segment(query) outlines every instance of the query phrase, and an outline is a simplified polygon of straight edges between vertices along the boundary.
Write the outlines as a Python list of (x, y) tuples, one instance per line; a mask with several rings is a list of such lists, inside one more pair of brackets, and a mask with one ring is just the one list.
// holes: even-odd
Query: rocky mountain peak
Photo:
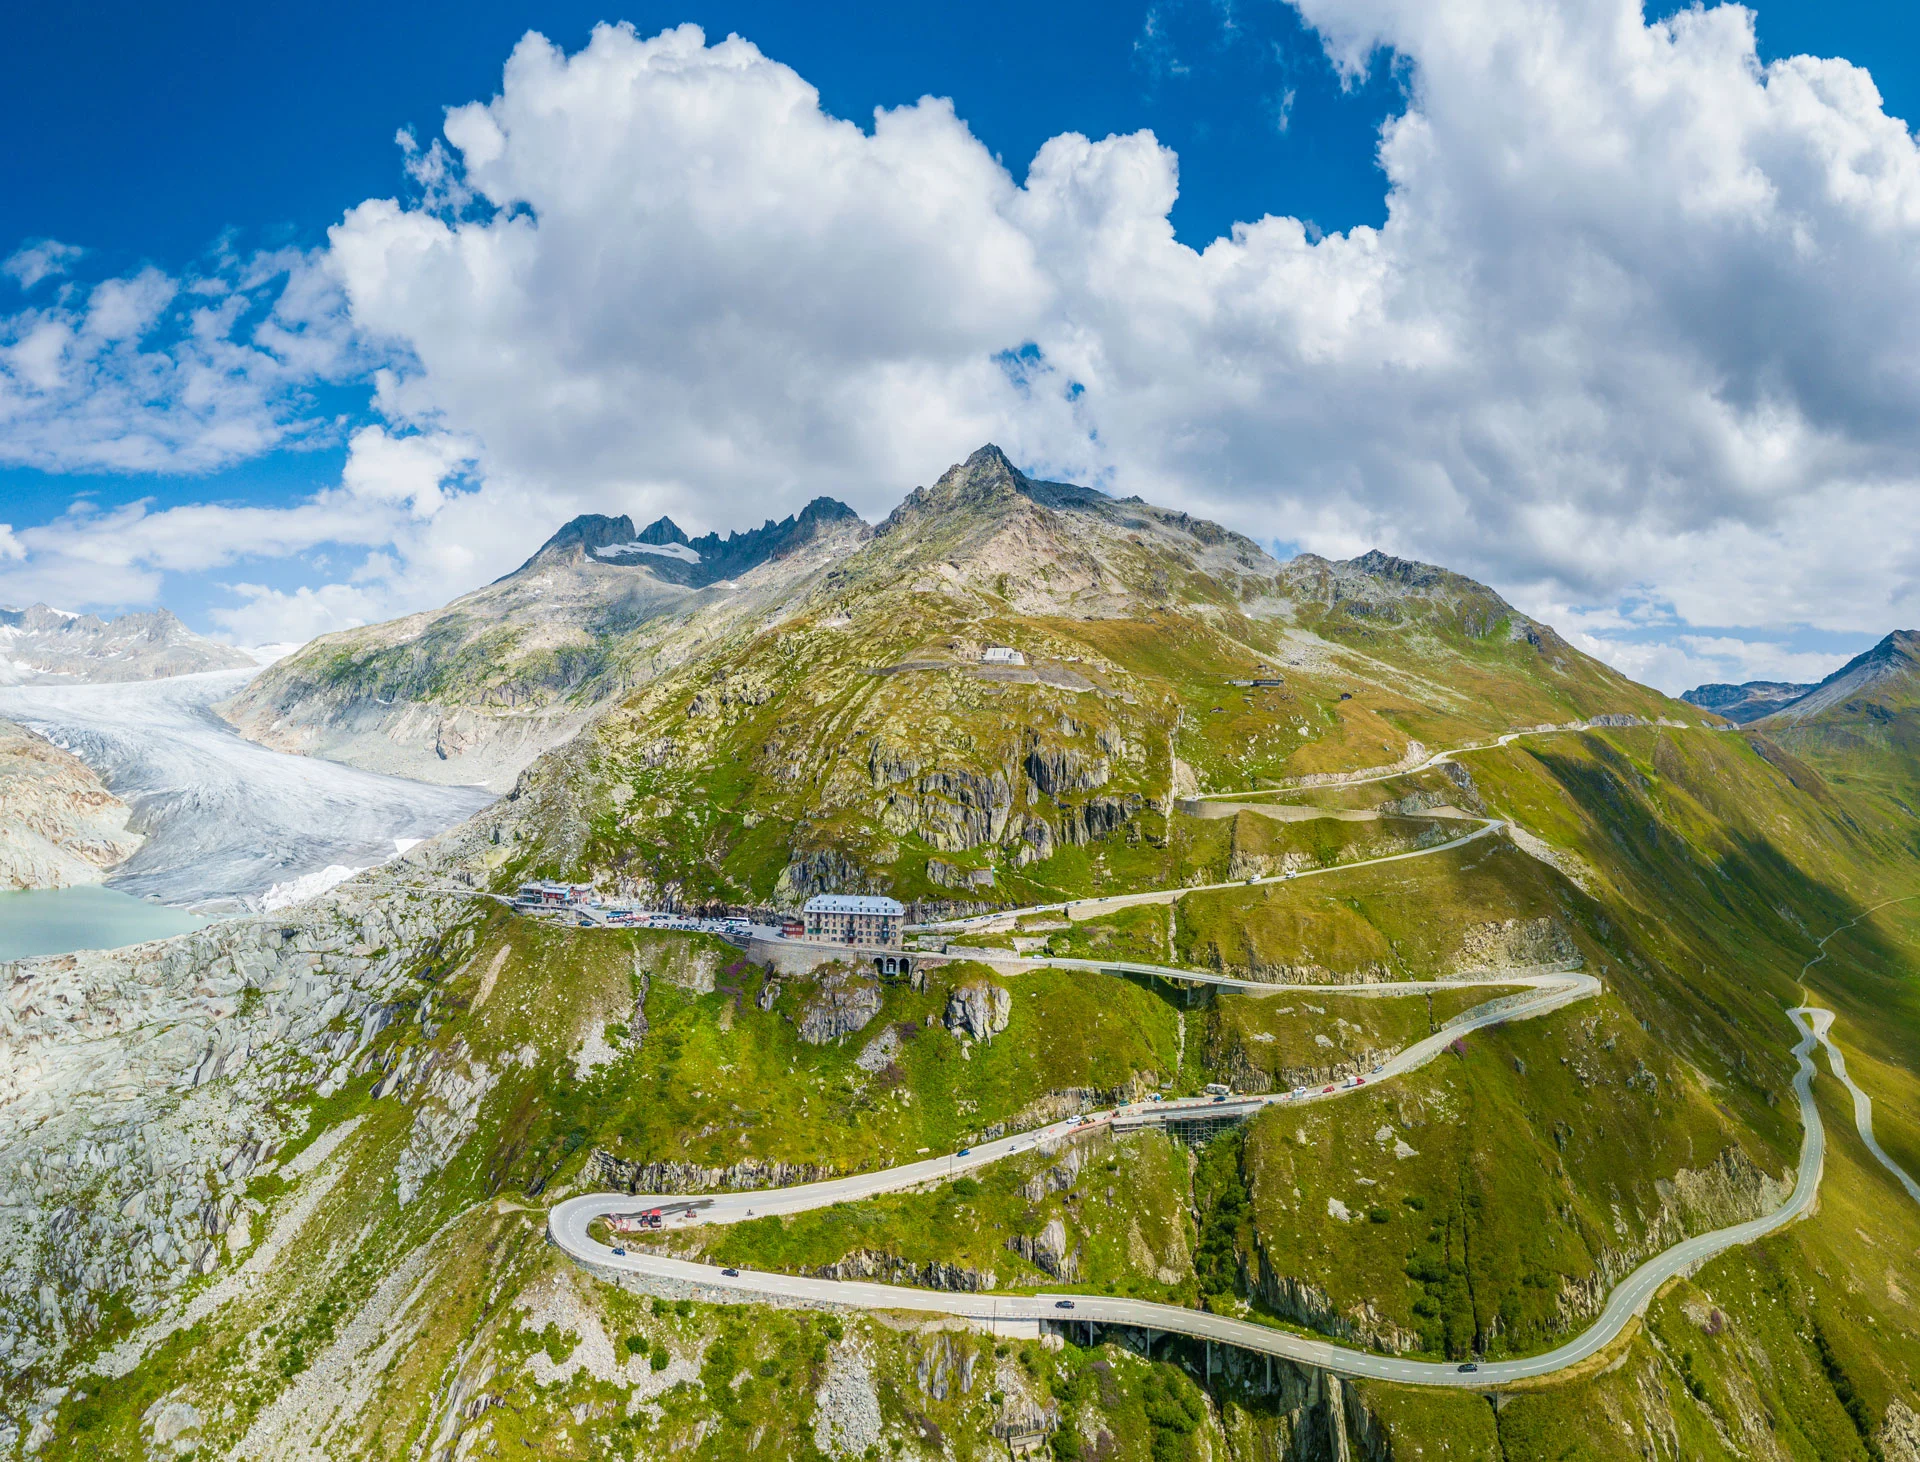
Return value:
[(1762, 714), (1794, 723), (1830, 711), (1846, 716), (1864, 714), (1880, 720), (1920, 702), (1920, 631), (1898, 630), (1890, 633), (1873, 647), (1854, 658), (1799, 697)]
[(1354, 569), (1375, 578), (1395, 583), (1410, 589), (1429, 589), (1442, 586), (1447, 571), (1422, 562), (1402, 559), (1374, 548), (1347, 562)]
[(852, 509), (832, 498), (815, 498), (798, 514), (779, 521), (768, 519), (761, 528), (690, 538), (669, 516), (662, 516), (638, 532), (628, 515), (582, 514), (566, 523), (532, 556), (499, 583), (516, 577), (543, 563), (592, 564), (647, 573), (657, 580), (693, 588), (740, 576), (768, 560), (786, 556), (838, 525), (854, 524), (862, 535), (867, 530)]
[(943, 526), (951, 526), (956, 518), (981, 522), (996, 522), (1015, 516), (1033, 504), (1052, 509), (1093, 507), (1111, 502), (1106, 494), (1080, 486), (1031, 478), (1019, 469), (996, 444), (987, 443), (962, 462), (949, 467), (931, 487), (917, 487), (876, 531), (882, 534), (894, 533), (918, 522), (935, 519)]
[(634, 541), (635, 531), (631, 518), (625, 515), (580, 514), (561, 526), (514, 574), (522, 573), (543, 559), (563, 558), (579, 561), (596, 549)]
[(669, 516), (661, 516), (631, 540), (650, 545), (688, 544), (689, 540), (686, 535)]

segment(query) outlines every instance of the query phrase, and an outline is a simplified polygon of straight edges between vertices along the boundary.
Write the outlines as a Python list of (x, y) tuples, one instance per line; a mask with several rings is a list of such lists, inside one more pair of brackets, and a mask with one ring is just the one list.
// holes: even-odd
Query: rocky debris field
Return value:
[[(180, 938), (109, 952), (87, 952), (0, 964), (0, 1371), (46, 1374), (99, 1330), (108, 1296), (142, 1321), (158, 1315), (201, 1278), (230, 1268), (249, 1251), (271, 1217), (247, 1192), (249, 1179), (278, 1170), (301, 1202), (301, 1180), (345, 1133), (309, 1131), (307, 1111), (355, 1072), (375, 1036), (393, 1020), (411, 969), (458, 923), (465, 901), (389, 887), (311, 904), (290, 921), (256, 918), (222, 923)], [(426, 1079), (449, 1087), (453, 1101), (421, 1101), (416, 1166), (426, 1171), (443, 1155), (481, 1077), (472, 1071), (436, 1072)], [(19, 1424), (0, 1411), (0, 1454)], [(123, 1340), (128, 1367), (144, 1346)]]

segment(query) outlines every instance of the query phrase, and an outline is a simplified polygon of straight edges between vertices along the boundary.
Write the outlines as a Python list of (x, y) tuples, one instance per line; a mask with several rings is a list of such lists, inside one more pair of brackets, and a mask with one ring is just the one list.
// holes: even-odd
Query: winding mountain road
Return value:
[[(1830, 1011), (1814, 1011), (1814, 1032), (1826, 1050), (1833, 1075), (1848, 1089), (1853, 1101), (1856, 1130), (1867, 1149), (1895, 1178), (1916, 1201), (1920, 1203), (1920, 1185), (1880, 1146), (1873, 1129), (1871, 1099), (1854, 1083), (1847, 1071), (1844, 1056), (1831, 1038), (1830, 1031), (1834, 1018)], [(1812, 967), (1827, 959), (1827, 942), (1841, 933), (1856, 926), (1878, 909), (1920, 898), (1920, 894), (1889, 898), (1870, 906), (1846, 924), (1839, 926), (1818, 941), (1816, 954), (1801, 968), (1802, 980)]]
[(1428, 856), (1456, 849), (1497, 833), (1505, 824), (1500, 818), (1474, 819), (1482, 824), (1469, 833), (1423, 848), (1358, 861), (1248, 879), (1173, 887), (1035, 905), (958, 919), (904, 926), (907, 933), (962, 933), (1045, 913), (1070, 913), (1081, 919), (1100, 917), (1124, 908), (1155, 903), (1170, 903), (1191, 894), (1282, 883)]
[[(689, 1202), (686, 1198), (596, 1194), (564, 1200), (549, 1213), (550, 1240), (582, 1265), (611, 1274), (625, 1273), (696, 1285), (717, 1293), (847, 1308), (951, 1315), (990, 1325), (1013, 1321), (1075, 1321), (1122, 1325), (1215, 1341), (1352, 1376), (1428, 1386), (1487, 1389), (1575, 1366), (1612, 1344), (1665, 1282), (1734, 1247), (1754, 1242), (1806, 1213), (1817, 1191), (1824, 1164), (1824, 1130), (1810, 1090), (1814, 1071), (1811, 1052), (1828, 1011), (1800, 1006), (1787, 1013), (1803, 1036), (1793, 1050), (1798, 1066), (1793, 1083), (1803, 1122), (1802, 1149), (1793, 1191), (1785, 1203), (1761, 1218), (1694, 1236), (1649, 1259), (1613, 1289), (1601, 1315), (1585, 1331), (1554, 1350), (1535, 1356), (1481, 1363), (1470, 1372), (1448, 1363), (1419, 1361), (1357, 1350), (1253, 1322), (1165, 1304), (1095, 1295), (982, 1295), (752, 1271), (729, 1272), (717, 1266), (630, 1251), (620, 1254), (590, 1236), (590, 1223), (613, 1212)], [(779, 1190), (711, 1195), (687, 1220), (708, 1223), (803, 1211), (941, 1179), (1116, 1121), (1125, 1108), (1090, 1123), (1063, 1123), (977, 1147), (970, 1152), (846, 1179)], [(1458, 1027), (1435, 1038), (1442, 1045), (1458, 1034)], [(1493, 1019), (1516, 1019), (1523, 1012), (1508, 1010)]]
[[(578, 1263), (609, 1276), (627, 1274), (700, 1287), (702, 1292), (756, 1301), (951, 1315), (989, 1326), (1004, 1322), (1088, 1322), (1187, 1335), (1356, 1377), (1426, 1386), (1487, 1390), (1575, 1367), (1614, 1343), (1666, 1282), (1733, 1248), (1754, 1242), (1806, 1214), (1815, 1199), (1824, 1167), (1825, 1131), (1812, 1093), (1814, 1045), (1825, 1044), (1835, 1073), (1854, 1095), (1857, 1126), (1872, 1151), (1920, 1201), (1920, 1187), (1885, 1154), (1871, 1136), (1870, 1102), (1845, 1075), (1844, 1061), (1828, 1036), (1834, 1013), (1805, 1003), (1786, 1012), (1800, 1038), (1792, 1049), (1803, 1137), (1794, 1186), (1786, 1202), (1760, 1218), (1693, 1236), (1650, 1258), (1614, 1287), (1601, 1314), (1579, 1335), (1543, 1354), (1464, 1366), (1375, 1354), (1254, 1322), (1177, 1306), (1109, 1296), (1073, 1294), (971, 1294), (739, 1270), (609, 1247), (590, 1236), (591, 1223), (612, 1214), (661, 1206), (685, 1226), (801, 1212), (950, 1179), (1024, 1151), (1090, 1132), (1250, 1114), (1266, 1106), (1335, 1099), (1361, 1088), (1343, 1086), (1334, 1092), (1132, 1104), (899, 1167), (789, 1188), (698, 1196), (599, 1193), (568, 1198), (549, 1212), (548, 1238)], [(1471, 1029), (1541, 1015), (1602, 992), (1600, 980), (1576, 971), (1488, 975), (1471, 979), (1353, 986), (1283, 986), (1157, 965), (968, 951), (972, 957), (1109, 973), (1140, 973), (1267, 994), (1318, 992), (1382, 997), (1473, 985), (1523, 987), (1534, 992), (1488, 1001), (1393, 1056), (1367, 1079), (1370, 1085), (1413, 1071)], [(1190, 887), (1074, 902), (1086, 913), (1199, 892)], [(1490, 818), (1471, 834), (1425, 849), (1369, 861), (1378, 864), (1443, 852), (1497, 832), (1503, 822)], [(1025, 914), (1067, 910), (1068, 904), (1053, 904), (922, 928), (958, 929)], [(1422, 765), (1433, 766), (1455, 753), (1442, 751)], [(1312, 872), (1343, 872), (1360, 862)], [(1490, 744), (1507, 745), (1520, 731)]]

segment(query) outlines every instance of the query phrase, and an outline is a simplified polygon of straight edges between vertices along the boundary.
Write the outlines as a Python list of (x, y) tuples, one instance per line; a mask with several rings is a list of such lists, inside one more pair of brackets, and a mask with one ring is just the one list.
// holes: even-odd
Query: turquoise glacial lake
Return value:
[(149, 902), (115, 890), (97, 886), (66, 889), (0, 892), (0, 961), (80, 950), (111, 949), (188, 932), (210, 922), (206, 918), (170, 907)]

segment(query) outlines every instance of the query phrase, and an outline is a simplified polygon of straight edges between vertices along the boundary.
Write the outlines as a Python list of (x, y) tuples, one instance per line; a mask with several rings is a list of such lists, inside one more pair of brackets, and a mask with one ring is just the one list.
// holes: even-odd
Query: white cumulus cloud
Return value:
[(317, 514), (355, 514), (370, 557), (342, 585), (247, 600), (286, 625), (421, 606), (511, 567), (528, 549), (526, 528), (585, 511), (673, 512), (691, 527), (740, 525), (828, 492), (873, 515), (988, 438), (1031, 466), (1201, 512), (1259, 536), (1345, 554), (1374, 544), (1471, 571), (1672, 689), (1703, 668), (1810, 673), (1787, 627), (1860, 635), (1914, 622), (1920, 583), (1920, 150), (1858, 66), (1803, 56), (1761, 64), (1749, 9), (1719, 4), (1648, 25), (1637, 0), (1293, 0), (1348, 75), (1395, 58), (1408, 98), (1380, 135), (1388, 221), (1322, 236), (1286, 213), (1287, 199), (1197, 251), (1173, 236), (1179, 160), (1151, 135), (1051, 138), (1019, 173), (988, 153), (949, 103), (933, 98), (852, 121), (827, 115), (807, 81), (742, 39), (603, 26), (572, 56), (531, 34), (511, 54), (498, 96), (451, 110), (440, 139), (400, 139), (416, 198), (363, 201), (332, 230), (323, 268), (291, 271), (268, 326), (210, 296), (194, 306), (200, 324), (160, 350), (140, 343), (189, 307), (142, 275), (18, 313), (0, 334), (0, 459), (92, 452), (98, 464), (242, 454), (298, 427), (264, 367), (250, 401), (225, 418), (177, 382), (220, 350), (252, 350), (291, 375), (377, 359), (378, 424), (358, 432), (341, 486), (289, 510), (292, 542)]

